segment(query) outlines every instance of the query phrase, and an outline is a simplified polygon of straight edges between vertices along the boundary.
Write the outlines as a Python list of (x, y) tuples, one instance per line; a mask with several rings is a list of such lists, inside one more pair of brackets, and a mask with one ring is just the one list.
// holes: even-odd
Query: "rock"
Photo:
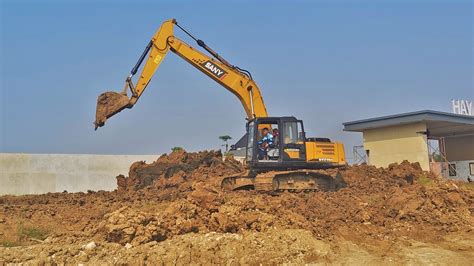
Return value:
[(370, 219), (371, 218), (368, 212), (367, 211), (363, 211), (361, 215), (361, 218), (363, 222), (368, 222)]
[(436, 195), (434, 196), (432, 196), (431, 203), (436, 206), (439, 207), (443, 207), (444, 203), (444, 200), (440, 197)]
[(133, 247), (130, 243), (126, 243), (124, 247), (127, 249), (129, 249)]
[(92, 242), (89, 243), (84, 246), (84, 249), (89, 250), (95, 249), (97, 247), (96, 243), (92, 241)]
[(462, 198), (459, 193), (452, 192), (447, 195), (447, 199), (450, 204), (454, 206), (465, 204), (465, 202)]
[(417, 210), (421, 207), (423, 203), (423, 199), (421, 198), (413, 198), (408, 201), (403, 208), (403, 212), (406, 213), (411, 213)]

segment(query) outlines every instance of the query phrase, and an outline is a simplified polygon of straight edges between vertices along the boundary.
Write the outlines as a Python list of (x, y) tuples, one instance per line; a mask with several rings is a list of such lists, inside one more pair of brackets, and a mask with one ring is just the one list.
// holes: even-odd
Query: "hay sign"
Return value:
[(453, 100), (455, 99), (451, 100), (452, 104), (452, 108), (454, 113), (464, 115), (473, 115), (472, 112), (472, 101), (464, 100)]

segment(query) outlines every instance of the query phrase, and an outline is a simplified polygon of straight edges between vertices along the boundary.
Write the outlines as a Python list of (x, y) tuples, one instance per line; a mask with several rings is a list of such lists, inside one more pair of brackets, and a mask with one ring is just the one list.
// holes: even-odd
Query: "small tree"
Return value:
[(433, 152), (432, 155), (432, 160), (435, 162), (441, 162), (445, 161), (443, 157), (440, 153), (436, 152)]
[(225, 146), (226, 150), (226, 154), (228, 151), (228, 141), (233, 138), (228, 135), (221, 135), (223, 136), (219, 136), (219, 139), (223, 141), (224, 142), (226, 143), (222, 146)]
[(176, 147), (171, 148), (172, 152), (181, 151), (185, 150), (181, 147), (176, 146)]

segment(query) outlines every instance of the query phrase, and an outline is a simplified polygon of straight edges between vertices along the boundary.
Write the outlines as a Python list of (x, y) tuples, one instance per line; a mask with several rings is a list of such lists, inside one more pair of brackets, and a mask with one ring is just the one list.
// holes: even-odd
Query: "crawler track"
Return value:
[(222, 181), (221, 185), (224, 190), (242, 190), (253, 189), (264, 192), (275, 191), (336, 191), (346, 186), (346, 183), (340, 174), (332, 175), (328, 174), (324, 171), (318, 170), (297, 170), (293, 171), (273, 171), (262, 173), (252, 176), (247, 173), (225, 177)]

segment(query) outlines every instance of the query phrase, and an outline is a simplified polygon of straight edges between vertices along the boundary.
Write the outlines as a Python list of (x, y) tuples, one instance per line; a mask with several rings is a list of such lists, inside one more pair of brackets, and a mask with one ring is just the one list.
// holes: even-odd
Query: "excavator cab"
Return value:
[[(272, 170), (318, 169), (323, 169), (332, 168), (345, 165), (344, 156), (344, 152), (340, 143), (331, 143), (329, 139), (310, 138), (306, 138), (303, 121), (293, 117), (266, 117), (264, 118), (255, 118), (247, 123), (247, 135), (246, 162), (254, 172), (262, 172)], [(266, 137), (262, 132), (268, 132)]]

